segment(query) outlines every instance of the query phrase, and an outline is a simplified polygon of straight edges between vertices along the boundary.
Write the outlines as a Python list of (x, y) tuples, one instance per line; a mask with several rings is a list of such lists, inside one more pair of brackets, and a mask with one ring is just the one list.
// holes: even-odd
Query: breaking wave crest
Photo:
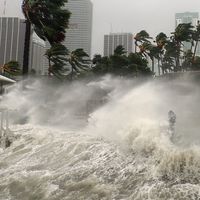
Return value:
[[(77, 129), (72, 128), (64, 119), (68, 111), (68, 96), (64, 95), (62, 90), (57, 95), (59, 101), (60, 119), (59, 123), (51, 123), (59, 114), (47, 116), (46, 110), (34, 110), (38, 105), (39, 92), (26, 93), (20, 97), (31, 105), (31, 115), (24, 124), (16, 124), (20, 115), (16, 114), (11, 117), (14, 124), (9, 128), (18, 136), (10, 148), (0, 151), (0, 200), (29, 200), (33, 199), (52, 200), (75, 200), (79, 199), (88, 200), (146, 200), (195, 200), (200, 199), (200, 152), (198, 132), (199, 128), (197, 121), (200, 112), (195, 107), (199, 100), (199, 92), (193, 83), (174, 82), (173, 87), (168, 83), (147, 83), (133, 86), (134, 82), (112, 79), (106, 77), (102, 81), (90, 83), (96, 90), (97, 86), (107, 90), (106, 102), (91, 112), (85, 124), (76, 123), (74, 117), (70, 124), (74, 123)], [(172, 142), (169, 138), (168, 131), (167, 113), (172, 108), (177, 114), (176, 136)], [(19, 103), (16, 108), (12, 98), (20, 91), (15, 88), (5, 97), (4, 105), (13, 105), (14, 109), (23, 108), (23, 115), (30, 115), (30, 110)], [(54, 96), (46, 106), (55, 105)], [(70, 114), (75, 113), (76, 106), (70, 106)], [(77, 89), (76, 95), (81, 97), (82, 92)], [(42, 115), (45, 120), (35, 121)], [(87, 96), (83, 99), (88, 100), (92, 95)], [(190, 105), (190, 109), (184, 109), (186, 105)], [(84, 101), (82, 98), (82, 106)]]

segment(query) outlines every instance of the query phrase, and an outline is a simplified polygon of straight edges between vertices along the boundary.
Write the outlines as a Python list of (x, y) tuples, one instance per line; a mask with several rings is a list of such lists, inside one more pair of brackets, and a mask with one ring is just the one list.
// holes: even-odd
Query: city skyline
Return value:
[[(174, 21), (175, 13), (188, 12), (200, 12), (200, 1), (194, 0), (182, 0), (180, 4), (180, 0), (142, 0), (138, 1), (126, 0), (91, 0), (93, 4), (93, 30), (92, 53), (93, 55), (97, 53), (103, 54), (103, 45), (104, 35), (113, 32), (130, 32), (134, 34), (144, 29), (153, 37), (160, 32), (164, 32), (168, 35), (174, 30), (175, 26)], [(13, 15), (15, 16), (21, 12), (21, 0), (12, 0), (12, 2), (7, 0), (6, 11), (6, 15)], [(0, 0), (0, 14), (3, 13), (3, 6), (4, 0)], [(19, 17), (23, 17), (22, 12)]]

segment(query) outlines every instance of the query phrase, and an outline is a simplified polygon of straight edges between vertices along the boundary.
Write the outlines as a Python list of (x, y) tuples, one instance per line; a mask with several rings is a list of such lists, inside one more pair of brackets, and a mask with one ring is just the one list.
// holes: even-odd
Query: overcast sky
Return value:
[[(188, 11), (193, 12), (200, 12), (200, 0), (91, 0), (94, 6), (93, 15), (93, 37), (92, 50), (93, 54), (96, 53), (103, 53), (103, 35), (111, 32), (130, 32), (134, 34), (144, 29), (148, 32), (153, 36), (162, 31), (168, 34), (174, 29), (175, 19), (175, 13)], [(7, 8), (6, 15), (10, 15), (12, 13), (13, 16), (17, 16), (19, 12), (21, 0), (7, 0)], [(0, 16), (3, 12), (3, 4), (4, 0), (0, 0)]]

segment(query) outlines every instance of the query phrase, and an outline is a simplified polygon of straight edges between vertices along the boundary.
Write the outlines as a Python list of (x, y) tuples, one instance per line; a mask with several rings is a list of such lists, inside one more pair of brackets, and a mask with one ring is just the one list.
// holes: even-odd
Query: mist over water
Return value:
[[(28, 85), (21, 83), (11, 87), (1, 102), (1, 106), (10, 108), (11, 130), (19, 136), (9, 149), (1, 150), (0, 157), (0, 199), (5, 200), (42, 199), (47, 200), (94, 200), (98, 199), (107, 200), (142, 200), (146, 199), (155, 200), (167, 200), (171, 199), (182, 200), (200, 199), (200, 146), (199, 124), (200, 114), (199, 103), (200, 97), (199, 82), (195, 80), (193, 76), (189, 75), (181, 77), (163, 80), (156, 79), (152, 81), (143, 82), (134, 80), (128, 80), (107, 76), (92, 82), (77, 82), (61, 85), (39, 80), (31, 80)], [(168, 110), (173, 110), (176, 114), (177, 120), (173, 142), (169, 139), (168, 130)]]

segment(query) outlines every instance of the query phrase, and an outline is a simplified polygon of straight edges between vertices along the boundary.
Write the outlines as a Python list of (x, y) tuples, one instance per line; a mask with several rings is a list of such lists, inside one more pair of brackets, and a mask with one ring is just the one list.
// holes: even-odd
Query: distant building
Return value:
[[(24, 19), (22, 19), (14, 17), (0, 17), (0, 65), (2, 65), (12, 60), (18, 61), (21, 67), (22, 65), (23, 67), (24, 48), (25, 38), (26, 25)], [(30, 43), (29, 70), (34, 69), (35, 73), (38, 74), (43, 74), (44, 61), (45, 43), (33, 33)]]
[(44, 67), (45, 61), (45, 57), (44, 57), (46, 49), (45, 48), (45, 42), (41, 39), (34, 33), (33, 33), (31, 41), (30, 52), (29, 70), (30, 71), (34, 72), (39, 75), (46, 75), (47, 73), (46, 74), (47, 69)]
[(69, 29), (67, 29), (66, 38), (64, 43), (69, 50), (72, 51), (78, 48), (82, 48), (86, 51), (85, 52), (91, 55), (91, 51), (92, 31), (92, 27), (93, 9), (93, 5), (90, 0), (68, 0), (68, 3), (66, 3), (66, 7), (71, 13), (70, 21), (69, 25)]
[[(199, 13), (197, 12), (185, 12), (183, 13), (176, 13), (175, 16), (175, 26), (177, 27), (179, 24), (184, 23), (190, 23), (195, 27), (197, 26), (199, 19)], [(183, 50), (185, 51), (190, 49), (191, 47), (191, 43), (187, 42), (184, 42), (184, 46)], [(197, 55), (199, 55), (200, 57), (200, 45), (198, 45), (197, 51)]]
[(24, 22), (24, 20), (17, 18), (1, 17), (0, 20), (0, 65), (2, 65), (12, 60), (18, 61), (21, 66), (23, 65), (24, 44), (25, 36), (25, 32), (26, 26)]
[(127, 53), (128, 54), (132, 52), (133, 50), (133, 34), (129, 33), (112, 33), (108, 35), (104, 35), (104, 56), (109, 56), (113, 54), (116, 47), (120, 45), (122, 45)]
[(190, 23), (194, 26), (196, 26), (198, 22), (199, 18), (199, 13), (197, 12), (185, 12), (183, 13), (176, 13), (175, 16), (175, 23), (176, 27), (181, 23)]

